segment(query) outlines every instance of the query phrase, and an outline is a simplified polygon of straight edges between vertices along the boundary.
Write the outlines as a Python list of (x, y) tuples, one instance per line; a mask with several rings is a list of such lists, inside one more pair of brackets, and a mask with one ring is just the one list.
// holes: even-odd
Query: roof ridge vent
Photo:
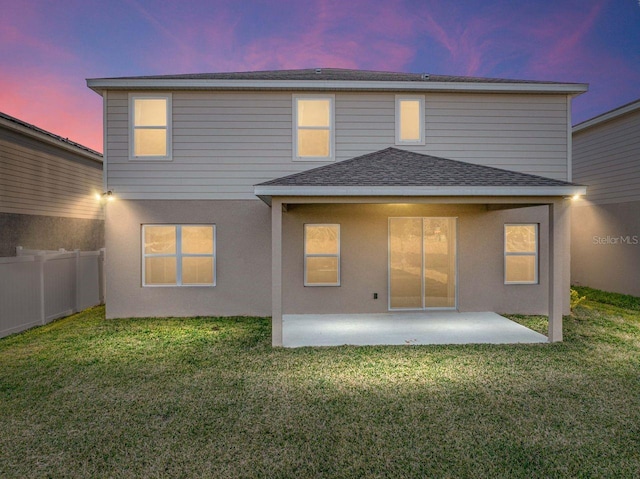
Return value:
[(428, 73), (424, 73), (421, 75), (421, 79), (424, 80), (429, 80), (430, 76)]
[(320, 68), (316, 68), (315, 71), (316, 74), (320, 74), (322, 73), (322, 69)]

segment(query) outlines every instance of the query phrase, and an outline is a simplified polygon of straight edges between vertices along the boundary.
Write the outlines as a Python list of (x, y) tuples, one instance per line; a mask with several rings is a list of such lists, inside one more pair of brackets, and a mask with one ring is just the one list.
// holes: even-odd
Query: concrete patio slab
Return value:
[(454, 311), (400, 312), (374, 314), (283, 314), (283, 347), (358, 345), (421, 345), (444, 344), (482, 344), (547, 343), (549, 338), (493, 312), (478, 312), (462, 313)]

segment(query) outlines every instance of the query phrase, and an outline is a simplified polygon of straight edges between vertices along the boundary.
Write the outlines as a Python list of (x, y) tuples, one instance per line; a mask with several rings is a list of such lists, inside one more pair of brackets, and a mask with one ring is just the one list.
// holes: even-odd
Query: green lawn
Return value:
[[(318, 477), (524, 477), (638, 477), (640, 466), (640, 311), (586, 300), (565, 323), (565, 343), (545, 345), (411, 346), (271, 349), (268, 318), (123, 319), (106, 321), (100, 307), (24, 333), (0, 340), (0, 477), (256, 477), (304, 479)], [(546, 319), (538, 317), (516, 317), (522, 323), (544, 332)]]

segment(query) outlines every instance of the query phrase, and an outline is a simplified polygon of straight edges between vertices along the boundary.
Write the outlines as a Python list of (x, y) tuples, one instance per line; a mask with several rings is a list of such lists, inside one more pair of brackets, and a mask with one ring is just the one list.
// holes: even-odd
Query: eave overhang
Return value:
[(640, 110), (640, 99), (627, 104), (582, 122), (574, 126), (572, 130), (574, 134), (579, 132), (612, 120), (624, 115)]
[(124, 90), (128, 91), (143, 90), (216, 90), (241, 91), (242, 90), (261, 91), (393, 91), (416, 92), (453, 92), (514, 93), (538, 93), (578, 95), (588, 90), (588, 84), (572, 83), (527, 83), (473, 82), (444, 82), (432, 81), (418, 82), (396, 81), (357, 81), (335, 80), (272, 80), (194, 79), (104, 78), (106, 79), (87, 79), (87, 86), (99, 94), (106, 90)]
[(379, 197), (383, 200), (392, 197), (410, 198), (425, 197), (517, 197), (569, 197), (586, 194), (587, 187), (580, 185), (546, 186), (478, 186), (474, 187), (428, 186), (380, 186), (376, 187), (364, 186), (282, 186), (258, 185), (254, 188), (254, 194), (270, 206), (273, 197)]

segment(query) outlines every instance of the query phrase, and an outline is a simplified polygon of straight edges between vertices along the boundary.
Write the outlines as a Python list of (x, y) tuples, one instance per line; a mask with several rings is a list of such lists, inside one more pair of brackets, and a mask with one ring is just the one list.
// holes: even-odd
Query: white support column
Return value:
[(548, 303), (549, 329), (548, 334), (549, 342), (557, 342), (562, 341), (563, 337), (562, 326), (564, 305), (568, 298), (565, 293), (565, 275), (569, 273), (564, 271), (565, 259), (564, 261), (566, 239), (568, 218), (567, 208), (564, 200), (560, 199), (549, 204), (549, 250), (548, 254), (549, 258), (548, 279), (549, 284)]
[(271, 208), (272, 219), (271, 223), (272, 229), (272, 346), (283, 346), (282, 329), (282, 208), (282, 201), (277, 199), (273, 198)]

